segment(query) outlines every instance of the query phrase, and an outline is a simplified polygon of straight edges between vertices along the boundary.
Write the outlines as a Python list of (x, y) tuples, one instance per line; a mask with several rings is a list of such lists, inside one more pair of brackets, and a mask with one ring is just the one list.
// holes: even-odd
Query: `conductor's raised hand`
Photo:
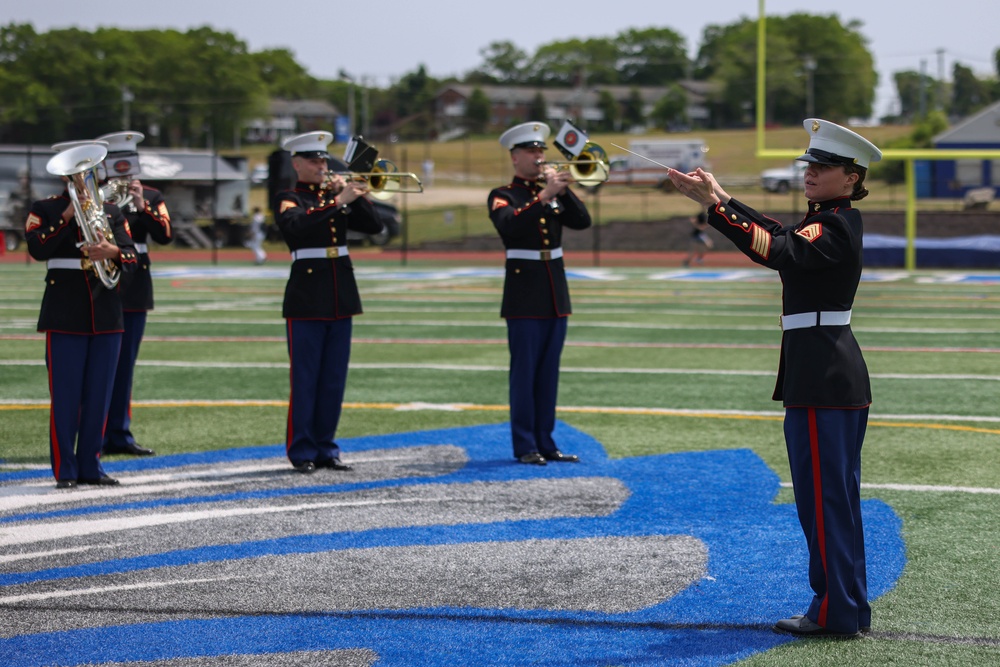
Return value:
[(668, 176), (676, 189), (689, 198), (707, 208), (715, 205), (722, 199), (729, 200), (728, 194), (721, 188), (712, 174), (699, 168), (693, 172), (686, 174), (673, 169), (669, 169)]

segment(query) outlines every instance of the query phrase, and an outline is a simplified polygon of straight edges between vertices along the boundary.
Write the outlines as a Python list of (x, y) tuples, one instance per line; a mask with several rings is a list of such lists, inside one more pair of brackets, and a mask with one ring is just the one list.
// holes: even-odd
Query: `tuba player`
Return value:
[(154, 308), (152, 281), (148, 245), (149, 238), (161, 245), (169, 244), (173, 239), (170, 217), (166, 204), (159, 190), (143, 185), (138, 177), (140, 170), (137, 145), (145, 136), (133, 130), (102, 135), (98, 140), (108, 142), (108, 154), (104, 163), (108, 179), (126, 179), (131, 200), (121, 206), (122, 212), (128, 222), (136, 250), (137, 266), (134, 272), (122, 275), (119, 286), (122, 301), (124, 329), (102, 450), (104, 454), (154, 455), (154, 451), (137, 443), (131, 431), (131, 397), (135, 363), (145, 328), (148, 311)]
[[(95, 243), (87, 243), (68, 190), (77, 186), (70, 181), (62, 194), (34, 202), (25, 221), (25, 235), (30, 255), (37, 260), (46, 262), (45, 288), (37, 329), (46, 334), (46, 360), (51, 398), (50, 415), (50, 457), (57, 488), (66, 489), (82, 484), (115, 486), (119, 481), (105, 474), (99, 460), (123, 328), (122, 306), (118, 285), (108, 288), (94, 273), (92, 263), (110, 260), (124, 274), (135, 270), (137, 261), (127, 222), (116, 206), (106, 203), (96, 215), (105, 218), (114, 236), (113, 243), (97, 231)], [(82, 203), (96, 194), (84, 191), (78, 194)]]

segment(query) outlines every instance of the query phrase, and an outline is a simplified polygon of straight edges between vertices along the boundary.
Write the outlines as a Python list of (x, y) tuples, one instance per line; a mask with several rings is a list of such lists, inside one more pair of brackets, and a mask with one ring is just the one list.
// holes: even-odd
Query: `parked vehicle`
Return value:
[(697, 139), (689, 140), (642, 140), (630, 141), (628, 149), (640, 155), (629, 154), (612, 156), (610, 160), (610, 172), (607, 184), (635, 186), (649, 186), (669, 191), (673, 188), (668, 178), (666, 169), (638, 156), (644, 156), (659, 163), (686, 173), (700, 167), (708, 170), (708, 164), (705, 159), (708, 148), (703, 140)]
[[(246, 224), (249, 202), (249, 183), (246, 158), (239, 156), (222, 156), (207, 150), (152, 148), (139, 150), (142, 182), (161, 191), (169, 209), (175, 236), (178, 242), (195, 247), (210, 247), (213, 239), (199, 225), (210, 225), (209, 230), (216, 235), (224, 233), (228, 228)], [(0, 150), (0, 201), (4, 202), (0, 214), (0, 231), (4, 231), (4, 243), (9, 250), (17, 249), (23, 239), (24, 220), (31, 202), (63, 192), (64, 185), (60, 178), (46, 172), (46, 163), (56, 153), (47, 146), (2, 146)]]
[(788, 192), (791, 188), (804, 189), (804, 173), (808, 164), (804, 162), (794, 162), (788, 167), (779, 168), (764, 170), (761, 174), (761, 183), (763, 188), (769, 192), (782, 193)]

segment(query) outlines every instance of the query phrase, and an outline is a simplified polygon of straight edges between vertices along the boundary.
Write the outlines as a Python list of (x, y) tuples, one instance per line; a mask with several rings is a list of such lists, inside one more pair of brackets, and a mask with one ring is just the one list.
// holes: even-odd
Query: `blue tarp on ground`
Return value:
[[(916, 252), (916, 265), (921, 268), (993, 268), (1000, 267), (1000, 235), (980, 235), (976, 236), (945, 238), (919, 238), (915, 240)], [(904, 267), (906, 241), (905, 237), (874, 234), (864, 234), (864, 265), (869, 268), (878, 267)]]

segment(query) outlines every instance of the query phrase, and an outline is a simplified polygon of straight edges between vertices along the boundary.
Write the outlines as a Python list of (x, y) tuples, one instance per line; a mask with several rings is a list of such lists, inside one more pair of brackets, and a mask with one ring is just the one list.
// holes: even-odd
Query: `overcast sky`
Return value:
[[(482, 63), (481, 50), (493, 41), (510, 41), (531, 55), (542, 44), (574, 38), (610, 37), (627, 28), (668, 27), (686, 37), (690, 56), (695, 56), (705, 25), (733, 23), (742, 17), (757, 18), (759, 3), (754, 0), (673, 1), (669, 0), (578, 0), (574, 2), (487, 2), (468, 0), (371, 0), (349, 3), (340, 0), (291, 3), (219, 0), (135, 0), (119, 3), (98, 3), (63, 0), (15, 0), (4, 4), (4, 22), (31, 23), (40, 32), (67, 27), (173, 28), (182, 30), (205, 25), (237, 35), (253, 51), (276, 47), (289, 48), (314, 77), (334, 80), (341, 68), (360, 81), (364, 79), (382, 86), (423, 64), (432, 76), (461, 75)], [(766, 0), (768, 16), (794, 13), (837, 14), (843, 23), (860, 20), (880, 77), (875, 110), (877, 116), (893, 111), (892, 73), (901, 70), (919, 71), (924, 60), (928, 74), (937, 78), (941, 61), (948, 81), (955, 60), (983, 75), (994, 73), (993, 54), (1000, 44), (1000, 3), (995, 0), (951, 0), (944, 2), (873, 0), (866, 2), (828, 3), (799, 0)]]

